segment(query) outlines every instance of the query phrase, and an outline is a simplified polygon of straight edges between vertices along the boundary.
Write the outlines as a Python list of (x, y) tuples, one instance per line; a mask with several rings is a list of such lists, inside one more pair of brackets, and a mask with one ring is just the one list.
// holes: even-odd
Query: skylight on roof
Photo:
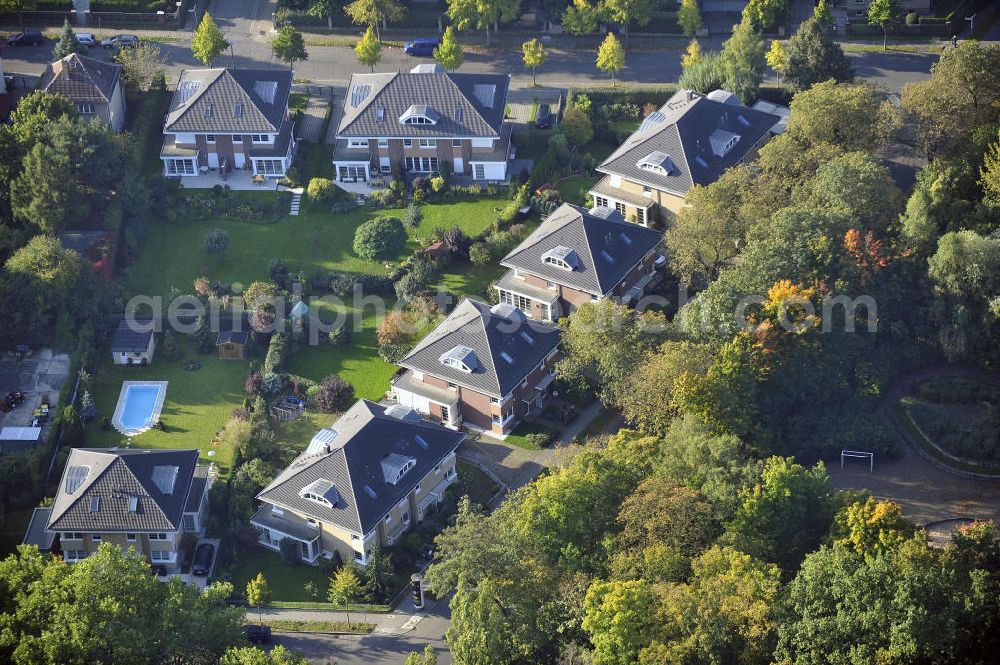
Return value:
[(379, 106), (376, 110), (376, 118), (378, 122), (383, 122), (385, 119), (385, 107)]
[(243, 102), (236, 102), (234, 106), (234, 118), (241, 118), (243, 114)]
[(90, 467), (83, 465), (75, 465), (69, 467), (66, 474), (65, 487), (65, 493), (72, 494), (81, 486), (88, 476), (90, 472)]
[(154, 466), (152, 472), (152, 478), (153, 482), (162, 493), (168, 495), (172, 494), (174, 489), (179, 470), (179, 466)]
[(700, 156), (696, 156), (694, 161), (700, 166), (704, 168), (707, 168), (707, 162), (699, 155)]
[(358, 108), (370, 94), (373, 87), (369, 84), (356, 85), (352, 91), (351, 102), (352, 107)]
[(454, 120), (457, 122), (461, 122), (463, 118), (463, 107), (456, 107), (454, 113)]
[(377, 498), (377, 494), (374, 489), (367, 484), (363, 485), (363, 491), (371, 498)]
[(205, 106), (204, 111), (204, 117), (207, 118), (211, 118), (212, 114), (213, 108), (211, 103), (209, 103)]
[(621, 232), (619, 235), (619, 239), (626, 245), (630, 245), (632, 244), (632, 240), (631, 239), (625, 232)]
[(95, 513), (99, 512), (100, 506), (100, 496), (92, 496), (90, 502), (90, 512)]
[(750, 123), (751, 124), (747, 118), (741, 114), (737, 114), (737, 122), (744, 127), (750, 127)]
[(500, 356), (503, 360), (509, 364), (514, 364), (514, 359), (505, 351), (500, 352)]
[(610, 264), (614, 263), (613, 257), (605, 250), (601, 250), (600, 255), (604, 261)]
[(473, 94), (482, 105), (488, 108), (493, 108), (495, 101), (496, 89), (496, 85), (490, 84), (477, 84), (473, 86)]
[(423, 450), (428, 450), (429, 446), (428, 442), (419, 434), (415, 434), (415, 440), (417, 443)]
[(334, 507), (340, 502), (340, 496), (335, 484), (331, 481), (324, 478), (319, 478), (300, 490), (299, 495), (303, 498), (318, 503), (327, 507)]
[(181, 102), (185, 103), (200, 89), (201, 83), (200, 81), (186, 81), (181, 84), (180, 88)]
[(138, 506), (139, 500), (136, 495), (130, 495), (128, 503), (129, 512), (134, 513), (138, 512)]
[(253, 89), (264, 102), (269, 104), (274, 103), (278, 86), (277, 81), (265, 81), (256, 81)]
[(519, 335), (524, 341), (530, 345), (534, 345), (534, 339), (527, 332), (522, 330), (523, 331), (519, 331)]

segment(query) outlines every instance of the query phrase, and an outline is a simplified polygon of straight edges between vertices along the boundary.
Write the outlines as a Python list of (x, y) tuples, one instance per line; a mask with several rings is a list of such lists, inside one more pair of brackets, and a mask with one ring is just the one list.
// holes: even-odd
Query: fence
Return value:
[(181, 0), (174, 12), (159, 11), (154, 13), (106, 12), (46, 11), (29, 11), (18, 13), (0, 13), (0, 25), (61, 26), (66, 20), (78, 28), (110, 29), (115, 28), (141, 28), (170, 30), (182, 28), (188, 15), (188, 7), (192, 0)]

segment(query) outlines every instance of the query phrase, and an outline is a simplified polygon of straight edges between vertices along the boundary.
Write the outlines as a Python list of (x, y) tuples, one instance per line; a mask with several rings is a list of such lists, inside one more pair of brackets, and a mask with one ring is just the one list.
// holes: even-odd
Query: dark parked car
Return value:
[(244, 626), (245, 635), (250, 643), (266, 643), (271, 641), (271, 631), (270, 626), (249, 624)]
[(436, 38), (417, 38), (404, 44), (404, 52), (412, 56), (433, 56), (434, 50), (439, 47), (440, 41)]
[(101, 45), (106, 49), (129, 47), (133, 47), (139, 44), (139, 39), (136, 35), (120, 34), (105, 39), (101, 41)]
[(214, 554), (214, 546), (207, 543), (203, 543), (197, 547), (194, 556), (191, 571), (194, 576), (207, 576), (210, 570)]
[(551, 112), (549, 104), (541, 104), (538, 108), (535, 123), (535, 127), (541, 129), (546, 129), (550, 127), (551, 123)]
[(19, 46), (27, 45), (36, 46), (42, 45), (45, 41), (45, 39), (39, 30), (28, 30), (8, 37), (7, 42), (8, 45)]
[(167, 575), (167, 571), (165, 567), (161, 565), (152, 565), (151, 571), (154, 576), (163, 577)]

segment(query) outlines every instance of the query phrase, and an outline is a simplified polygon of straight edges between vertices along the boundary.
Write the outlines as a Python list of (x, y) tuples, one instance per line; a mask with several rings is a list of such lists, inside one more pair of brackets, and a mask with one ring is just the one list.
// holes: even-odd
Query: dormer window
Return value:
[(439, 358), (439, 362), (444, 365), (467, 373), (471, 373), (479, 368), (478, 359), (474, 350), (466, 346), (459, 345), (450, 349)]
[(713, 154), (719, 157), (725, 156), (738, 143), (740, 139), (739, 135), (729, 131), (721, 129), (716, 129), (709, 137), (709, 141)]
[(335, 507), (340, 501), (340, 496), (335, 484), (331, 481), (323, 478), (314, 481), (300, 490), (299, 495), (302, 498), (319, 504), (329, 508)]
[(441, 116), (433, 108), (427, 105), (411, 105), (399, 118), (400, 124), (409, 125), (436, 125)]
[(573, 249), (563, 246), (558, 246), (542, 254), (542, 259), (543, 263), (557, 267), (564, 270), (571, 271), (579, 267), (580, 264), (578, 255)]
[(637, 162), (637, 167), (642, 170), (662, 175), (671, 175), (675, 168), (671, 157), (667, 154), (661, 151), (654, 151)]
[(395, 453), (391, 453), (383, 458), (380, 463), (385, 482), (393, 486), (397, 485), (404, 475), (416, 465), (416, 459)]

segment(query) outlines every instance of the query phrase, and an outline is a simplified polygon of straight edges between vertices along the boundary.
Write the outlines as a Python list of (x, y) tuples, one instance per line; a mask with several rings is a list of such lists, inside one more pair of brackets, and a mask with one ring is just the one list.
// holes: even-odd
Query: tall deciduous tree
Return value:
[(314, 18), (327, 19), (328, 29), (333, 29), (333, 16), (340, 10), (341, 6), (338, 0), (313, 0), (309, 6), (307, 13)]
[(494, 665), (512, 665), (516, 660), (516, 654), (509, 639), (506, 611), (495, 581), (487, 579), (471, 585), (464, 576), (459, 579), (456, 593), (451, 602), (451, 625), (446, 633), (446, 640), (457, 665), (477, 665), (483, 663)]
[(270, 601), (271, 594), (268, 582), (262, 572), (258, 572), (256, 577), (248, 581), (246, 588), (246, 596), (247, 602), (250, 606), (254, 606), (258, 609), (259, 621), (262, 622), (262, 608), (267, 605)]
[(744, 18), (734, 31), (731, 37), (724, 42), (719, 61), (719, 65), (725, 81), (725, 89), (735, 94), (742, 101), (748, 104), (757, 97), (762, 80), (765, 63), (766, 47), (762, 36), (751, 21)]
[(344, 11), (355, 24), (375, 27), (376, 34), (380, 42), (380, 27), (402, 20), (405, 15), (406, 9), (395, 0), (355, 0), (344, 7)]
[(812, 144), (825, 143), (835, 145), (847, 151), (863, 151), (886, 145), (892, 138), (899, 124), (899, 118), (884, 92), (866, 84), (838, 84), (832, 81), (825, 81), (799, 93), (793, 98), (788, 126), (789, 133)]
[(53, 53), (55, 58), (60, 59), (72, 53), (79, 53), (83, 50), (81, 46), (77, 41), (75, 34), (70, 25), (68, 19), (65, 19), (60, 37), (54, 48)]
[(486, 31), (486, 48), (490, 47), (490, 29), (498, 30), (500, 23), (505, 23), (516, 19), (521, 0), (448, 0), (447, 15), (457, 30), (464, 30), (470, 28), (480, 29)]
[(763, 30), (768, 29), (774, 26), (784, 15), (788, 11), (789, 0), (749, 0), (743, 11), (742, 15), (745, 20), (749, 20), (756, 29)]
[(134, 91), (148, 91), (157, 77), (159, 72), (163, 71), (164, 61), (160, 48), (155, 42), (143, 40), (133, 47), (119, 49), (115, 55), (115, 61), (122, 66), (122, 76), (127, 88)]
[(831, 79), (840, 82), (852, 80), (854, 75), (846, 56), (840, 46), (831, 37), (826, 26), (815, 15), (802, 23), (786, 45), (787, 81), (798, 90), (805, 90), (817, 83)]
[(655, 4), (655, 0), (604, 0), (603, 7), (608, 17), (621, 25), (624, 33), (626, 46), (628, 42), (629, 26), (633, 22), (640, 26), (644, 26), (650, 21)]
[(308, 60), (308, 54), (302, 33), (290, 25), (285, 25), (279, 29), (277, 34), (271, 44), (274, 55), (281, 60), (289, 64), (290, 70), (295, 62)]
[(678, 11), (677, 18), (678, 23), (686, 36), (694, 36), (702, 27), (702, 19), (699, 10), (697, 0), (682, 0)]
[(360, 579), (352, 566), (343, 566), (333, 574), (328, 589), (328, 600), (336, 605), (344, 607), (348, 625), (350, 625), (350, 606), (360, 600), (363, 589)]
[(601, 11), (597, 4), (591, 4), (586, 0), (573, 0), (562, 14), (562, 24), (565, 30), (571, 34), (578, 35), (593, 33), (597, 30)]
[(640, 652), (652, 641), (656, 628), (657, 595), (653, 586), (643, 580), (606, 582), (599, 580), (592, 582), (585, 599), (582, 627), (594, 646), (593, 665), (630, 665), (638, 662)]
[(596, 61), (596, 68), (611, 75), (613, 87), (616, 87), (616, 76), (624, 66), (625, 62), (625, 53), (621, 43), (613, 33), (609, 32), (599, 49)]
[(702, 53), (701, 47), (697, 39), (692, 39), (689, 43), (683, 56), (682, 57), (682, 69), (687, 70), (700, 60)]
[(788, 64), (788, 58), (786, 49), (784, 43), (779, 40), (772, 40), (771, 44), (766, 54), (765, 58), (767, 63), (776, 73), (778, 83), (780, 84), (782, 74), (787, 70)]
[(883, 45), (883, 50), (887, 50), (887, 35), (888, 29), (894, 27), (899, 24), (902, 13), (902, 8), (898, 0), (870, 0), (868, 10), (868, 22), (873, 25), (878, 25), (883, 31), (884, 40)]
[(525, 66), (532, 70), (532, 85), (536, 86), (536, 70), (544, 63), (548, 56), (548, 53), (543, 44), (536, 38), (522, 43), (522, 60)]
[(980, 183), (983, 189), (985, 198), (995, 206), (1000, 207), (1000, 134), (998, 134), (997, 140), (991, 143), (984, 157), (984, 163), (980, 170)]
[(355, 47), (355, 53), (360, 64), (370, 67), (372, 72), (374, 72), (374, 66), (381, 60), (381, 45), (372, 27), (369, 26), (362, 37), (357, 43)]
[(453, 27), (449, 25), (443, 34), (439, 45), (434, 51), (434, 59), (445, 69), (449, 71), (455, 71), (464, 63), (464, 54), (461, 46), (458, 42)]
[(191, 47), (195, 58), (209, 67), (230, 44), (225, 38), (210, 14), (206, 12), (194, 34)]

